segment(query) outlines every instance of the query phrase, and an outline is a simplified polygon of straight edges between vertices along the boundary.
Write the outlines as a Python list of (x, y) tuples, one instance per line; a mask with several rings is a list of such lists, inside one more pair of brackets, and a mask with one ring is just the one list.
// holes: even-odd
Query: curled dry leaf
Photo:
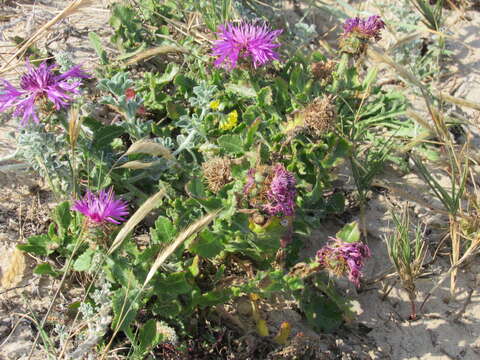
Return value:
[(5, 289), (13, 287), (17, 285), (21, 280), (23, 276), (25, 268), (25, 258), (22, 251), (18, 249), (15, 249), (12, 254), (10, 263), (3, 275), (1, 282), (2, 287)]

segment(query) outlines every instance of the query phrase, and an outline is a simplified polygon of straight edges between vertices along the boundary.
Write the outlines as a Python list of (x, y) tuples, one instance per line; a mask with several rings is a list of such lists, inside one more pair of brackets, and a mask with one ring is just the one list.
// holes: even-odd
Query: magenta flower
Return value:
[(221, 67), (223, 65), (231, 70), (236, 67), (239, 58), (246, 58), (251, 57), (255, 68), (262, 66), (271, 61), (280, 59), (279, 55), (273, 50), (281, 45), (275, 42), (276, 38), (282, 33), (282, 30), (271, 30), (266, 24), (260, 25), (243, 22), (237, 25), (230, 23), (219, 26), (219, 30), (217, 34), (220, 39), (215, 41), (211, 54), (218, 57), (213, 64), (217, 67)]
[(4, 111), (10, 108), (15, 108), (13, 115), (17, 117), (23, 116), (20, 125), (24, 127), (31, 118), (37, 123), (39, 123), (39, 119), (36, 113), (36, 102), (43, 98), (48, 98), (54, 105), (57, 110), (66, 107), (71, 99), (71, 94), (79, 94), (78, 86), (82, 85), (80, 81), (66, 81), (70, 79), (90, 78), (79, 66), (72, 67), (69, 71), (56, 75), (52, 70), (58, 66), (55, 64), (49, 66), (44, 62), (36, 68), (32, 67), (30, 63), (26, 62), (27, 73), (22, 76), (20, 80), (20, 89), (16, 88), (6, 80), (2, 80), (3, 88), (0, 84), (0, 111)]
[(287, 171), (282, 164), (276, 164), (274, 168), (274, 176), (270, 184), (270, 187), (267, 193), (268, 203), (264, 205), (264, 209), (269, 215), (288, 216), (293, 216), (294, 214), (296, 190), (296, 180), (293, 174)]
[(370, 250), (367, 245), (360, 242), (348, 243), (336, 238), (330, 237), (331, 242), (318, 251), (316, 255), (317, 261), (322, 266), (338, 276), (342, 276), (348, 273), (348, 279), (358, 287), (360, 284), (360, 278), (362, 274), (363, 263), (364, 259), (371, 256)]
[(362, 19), (358, 17), (352, 18), (347, 19), (343, 25), (344, 31), (343, 36), (347, 36), (350, 34), (355, 34), (359, 35), (368, 39), (373, 38), (377, 41), (381, 39), (380, 34), (381, 30), (385, 28), (385, 24), (378, 15), (373, 15), (366, 19)]
[(108, 191), (102, 190), (97, 194), (94, 194), (88, 190), (82, 200), (76, 200), (71, 209), (79, 212), (86, 216), (92, 223), (99, 225), (107, 222), (119, 224), (127, 219), (123, 218), (128, 215), (128, 203), (122, 200), (116, 199), (112, 187)]

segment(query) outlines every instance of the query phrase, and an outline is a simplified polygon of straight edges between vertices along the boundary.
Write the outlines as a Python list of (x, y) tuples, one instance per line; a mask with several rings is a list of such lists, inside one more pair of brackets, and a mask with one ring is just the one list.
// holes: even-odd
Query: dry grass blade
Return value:
[(175, 240), (162, 251), (158, 255), (147, 276), (143, 285), (144, 288), (154, 275), (158, 269), (164, 262), (177, 248), (182, 243), (193, 235), (197, 233), (205, 226), (211, 222), (218, 214), (220, 209), (205, 216), (189, 226), (189, 227), (179, 234)]
[(480, 242), (480, 237), (474, 240), (467, 250), (460, 259), (456, 263), (452, 265), (448, 271), (441, 276), (437, 283), (426, 295), (420, 307), (420, 312), (428, 300), (431, 296), (443, 283), (451, 274), (451, 273), (457, 269), (473, 257), (479, 254)]
[(5, 289), (13, 287), (17, 285), (23, 275), (25, 268), (25, 259), (22, 251), (18, 249), (15, 249), (12, 254), (10, 263), (8, 267), (2, 277), (1, 283), (3, 288)]
[(125, 156), (133, 154), (143, 153), (144, 154), (148, 154), (154, 156), (161, 156), (167, 158), (165, 159), (173, 160), (174, 158), (172, 154), (169, 149), (158, 143), (150, 141), (145, 140), (141, 140), (132, 144), (124, 155)]
[(68, 132), (71, 148), (75, 148), (77, 140), (79, 135), (82, 122), (82, 118), (79, 115), (79, 108), (75, 106), (73, 106), (70, 111), (69, 114)]
[(118, 167), (119, 168), (124, 168), (137, 170), (140, 169), (145, 169), (150, 168), (160, 163), (159, 161), (151, 162), (143, 162), (135, 160), (136, 161), (132, 161), (125, 163)]
[(81, 7), (88, 5), (94, 1), (92, 0), (76, 0), (71, 3), (61, 12), (51, 20), (45, 24), (32, 35), (29, 39), (25, 41), (19, 49), (14, 53), (0, 69), (0, 74), (8, 70), (9, 70), (8, 65), (14, 60), (21, 57), (33, 43), (34, 43), (47, 31), (54, 25), (65, 18), (71, 15), (75, 12)]
[(171, 53), (186, 53), (189, 51), (184, 48), (179, 46), (169, 45), (165, 45), (157, 47), (148, 49), (135, 55), (129, 60), (124, 63), (124, 65), (129, 66), (153, 57), (159, 55)]
[(404, 37), (400, 39), (386, 50), (389, 53), (393, 53), (394, 50), (420, 37), (422, 35), (421, 34), (417, 32), (410, 35)]
[(439, 92), (434, 92), (435, 94), (443, 100), (457, 105), (462, 106), (468, 107), (476, 110), (480, 110), (480, 103), (471, 101), (451, 96), (450, 95)]
[(413, 119), (420, 125), (424, 128), (431, 132), (433, 134), (435, 134), (435, 129), (430, 125), (428, 121), (424, 119), (424, 117), (417, 113), (413, 111), (409, 110), (407, 110), (405, 114), (409, 117)]
[(396, 71), (400, 76), (414, 84), (420, 88), (424, 88), (424, 85), (410, 72), (402, 66), (398, 64), (390, 57), (375, 50), (368, 46), (367, 55), (376, 61), (381, 63), (385, 63), (389, 65), (396, 70)]
[(121, 244), (125, 239), (130, 232), (138, 225), (152, 209), (156, 207), (160, 199), (162, 199), (165, 194), (165, 189), (161, 189), (161, 190), (151, 197), (146, 201), (140, 207), (130, 218), (124, 225), (120, 231), (117, 235), (108, 252), (109, 255), (114, 252)]

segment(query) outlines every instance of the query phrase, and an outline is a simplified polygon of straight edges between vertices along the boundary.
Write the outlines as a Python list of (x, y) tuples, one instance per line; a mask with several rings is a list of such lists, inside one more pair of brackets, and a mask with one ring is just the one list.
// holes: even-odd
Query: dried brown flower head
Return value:
[(333, 96), (329, 95), (328, 96), (318, 97), (303, 110), (302, 114), (304, 118), (304, 125), (307, 131), (314, 133), (317, 137), (324, 134), (333, 128), (335, 120), (337, 115), (335, 105), (333, 101)]
[(331, 60), (327, 60), (329, 61), (323, 62), (324, 61), (312, 63), (311, 68), (312, 73), (315, 79), (321, 81), (325, 80), (327, 83), (331, 81), (332, 77), (332, 73), (334, 70), (336, 65), (335, 61)]
[(203, 171), (203, 175), (207, 183), (208, 188), (213, 192), (216, 193), (220, 191), (222, 187), (232, 181), (231, 172), (231, 162), (229, 158), (223, 157), (215, 157), (203, 163), (202, 167)]

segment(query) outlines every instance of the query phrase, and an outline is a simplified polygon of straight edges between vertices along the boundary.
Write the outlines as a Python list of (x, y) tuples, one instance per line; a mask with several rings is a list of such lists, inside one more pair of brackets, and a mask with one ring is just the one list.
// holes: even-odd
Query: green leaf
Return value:
[(58, 227), (58, 231), (63, 238), (67, 233), (69, 226), (71, 222), (72, 218), (70, 210), (70, 202), (66, 201), (59, 204), (55, 209), (53, 213), (53, 219)]
[(252, 86), (248, 86), (237, 84), (227, 84), (225, 87), (227, 91), (229, 91), (237, 95), (239, 95), (243, 97), (251, 98), (257, 96), (256, 90), (251, 87)]
[(269, 87), (264, 87), (258, 92), (257, 96), (257, 100), (259, 104), (260, 107), (264, 107), (268, 106), (272, 104), (272, 89)]
[(184, 94), (190, 92), (192, 88), (197, 84), (195, 83), (196, 82), (182, 74), (178, 74), (174, 79), (174, 83), (179, 91)]
[(134, 274), (133, 269), (128, 259), (122, 257), (113, 258), (107, 259), (107, 273), (112, 280), (120, 284), (125, 288), (134, 288), (139, 286), (139, 281)]
[(345, 225), (338, 233), (337, 231), (336, 237), (340, 239), (345, 242), (351, 243), (355, 242), (359, 242), (361, 234), (359, 228), (358, 223), (355, 221)]
[(222, 290), (215, 290), (211, 291), (201, 294), (197, 294), (194, 299), (194, 304), (198, 305), (202, 308), (209, 306), (214, 306), (220, 304), (225, 303), (231, 298), (230, 293), (231, 293), (230, 289), (224, 289)]
[(174, 237), (176, 233), (175, 227), (172, 223), (168, 218), (163, 216), (159, 216), (155, 222), (155, 229), (152, 228), (150, 232), (154, 243), (169, 243)]
[(371, 87), (372, 83), (374, 82), (377, 77), (378, 72), (378, 68), (376, 67), (371, 67), (365, 78), (363, 82), (363, 87), (365, 90)]
[(55, 277), (59, 276), (60, 274), (60, 272), (56, 270), (48, 263), (44, 263), (37, 265), (33, 271), (33, 273), (40, 275), (49, 275)]
[(76, 259), (73, 265), (73, 269), (80, 272), (89, 270), (90, 268), (93, 256), (95, 254), (94, 250), (88, 248), (85, 252)]
[(55, 248), (56, 248), (56, 244), (50, 240), (50, 239), (47, 235), (43, 234), (44, 235), (38, 235), (32, 236), (27, 239), (28, 244), (17, 245), (17, 248), (23, 251), (32, 253), (38, 255), (43, 256), (47, 256), (54, 252)]
[(127, 331), (130, 324), (135, 318), (139, 308), (139, 300), (137, 296), (139, 293), (139, 289), (135, 289), (123, 287), (121, 287), (114, 292), (112, 300), (112, 307), (114, 315), (114, 318), (111, 325), (112, 329), (116, 329), (118, 327), (120, 330)]
[(223, 250), (224, 246), (221, 238), (217, 235), (208, 230), (203, 230), (199, 235), (197, 239), (191, 244), (189, 249), (192, 253), (197, 254), (203, 257), (208, 258), (213, 258)]
[(257, 132), (262, 122), (260, 118), (257, 118), (248, 129), (244, 145), (245, 150), (248, 151), (250, 148), (254, 143)]
[(109, 147), (113, 140), (118, 137), (122, 135), (125, 131), (122, 127), (114, 125), (108, 125), (110, 126), (105, 126), (98, 130), (94, 134), (92, 145), (94, 149), (99, 150)]
[(139, 347), (138, 345), (139, 352), (138, 356), (143, 356), (157, 345), (162, 340), (162, 336), (158, 336), (156, 330), (156, 319), (149, 319), (139, 331)]
[(222, 149), (228, 153), (236, 154), (240, 154), (243, 153), (243, 146), (242, 139), (237, 135), (223, 135), (217, 139), (217, 141), (219, 145)]
[(166, 108), (167, 108), (167, 112), (169, 117), (174, 120), (178, 120), (181, 116), (188, 114), (187, 113), (186, 109), (182, 106), (178, 104), (172, 102), (168, 102)]
[(195, 198), (199, 198), (201, 199), (206, 197), (205, 191), (205, 187), (201, 179), (197, 177), (194, 177), (188, 182), (186, 186), (186, 190), (189, 196)]
[(198, 276), (200, 272), (199, 265), (200, 257), (197, 255), (196, 255), (193, 260), (191, 265), (188, 268), (193, 277), (197, 277)]
[(330, 197), (329, 198), (326, 205), (327, 211), (330, 213), (335, 213), (339, 214), (344, 212), (345, 210), (345, 198), (343, 194), (339, 192), (335, 193)]
[(88, 37), (92, 46), (99, 57), (100, 59), (101, 64), (104, 65), (108, 64), (108, 60), (106, 51), (103, 48), (100, 37), (94, 32), (88, 32)]
[(161, 278), (157, 280), (154, 286), (156, 290), (162, 293), (167, 293), (170, 295), (176, 295), (188, 293), (192, 290), (192, 286), (188, 282), (186, 278), (186, 274), (185, 270), (180, 272), (177, 272), (169, 274), (161, 274)]
[(331, 331), (337, 328), (342, 324), (343, 320), (342, 316), (343, 314), (341, 310), (334, 301), (316, 289), (306, 288), (300, 301), (300, 308), (305, 314), (307, 321), (316, 331), (325, 332)]

